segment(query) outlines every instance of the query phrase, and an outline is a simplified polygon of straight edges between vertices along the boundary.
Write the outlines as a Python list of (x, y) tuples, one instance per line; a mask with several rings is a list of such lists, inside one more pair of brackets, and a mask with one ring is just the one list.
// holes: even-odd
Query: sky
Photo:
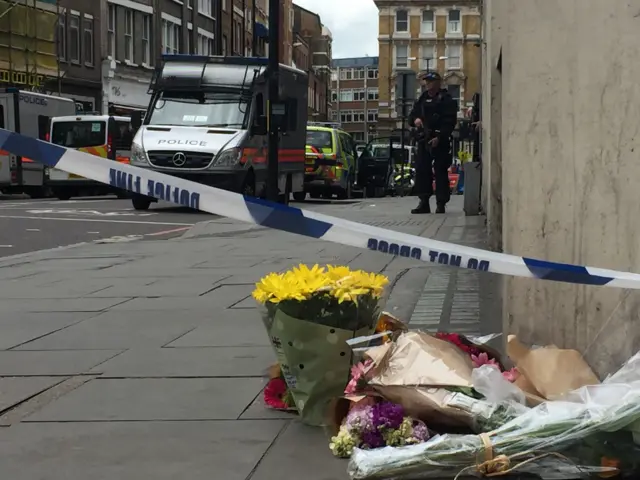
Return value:
[(323, 24), (329, 28), (333, 36), (333, 59), (342, 58), (372, 56), (378, 56), (378, 10), (373, 0), (294, 0), (294, 3), (319, 15)]

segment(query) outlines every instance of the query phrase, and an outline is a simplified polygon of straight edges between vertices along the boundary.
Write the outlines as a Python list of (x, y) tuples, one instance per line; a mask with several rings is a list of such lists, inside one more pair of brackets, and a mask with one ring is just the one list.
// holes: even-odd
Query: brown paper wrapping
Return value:
[(454, 345), (421, 332), (408, 332), (400, 336), (395, 342), (389, 343), (367, 350), (366, 356), (372, 359), (376, 365), (368, 384), (379, 394), (387, 400), (402, 405), (407, 414), (429, 423), (436, 422), (443, 425), (460, 426), (469, 426), (472, 420), (468, 414), (448, 405), (448, 399), (453, 394), (441, 387), (470, 387), (473, 365), (470, 358)]
[(534, 349), (530, 349), (521, 343), (514, 335), (509, 335), (507, 346), (507, 353), (518, 369), (521, 375), (515, 383), (527, 394), (527, 398), (536, 397), (551, 400), (556, 399), (571, 391), (587, 385), (600, 384), (599, 380), (578, 351), (567, 349), (560, 349), (554, 346), (547, 346)]

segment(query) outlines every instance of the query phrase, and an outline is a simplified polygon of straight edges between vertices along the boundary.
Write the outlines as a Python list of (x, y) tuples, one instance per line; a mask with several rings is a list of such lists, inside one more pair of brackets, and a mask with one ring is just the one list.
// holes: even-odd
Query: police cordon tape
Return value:
[(640, 289), (640, 274), (551, 262), (478, 249), (397, 232), (282, 205), (204, 185), (150, 170), (116, 162), (42, 141), (0, 128), (0, 149), (15, 155), (29, 158), (48, 166), (116, 187), (183, 206), (245, 222), (309, 237), (432, 263), (514, 276), (588, 285)]

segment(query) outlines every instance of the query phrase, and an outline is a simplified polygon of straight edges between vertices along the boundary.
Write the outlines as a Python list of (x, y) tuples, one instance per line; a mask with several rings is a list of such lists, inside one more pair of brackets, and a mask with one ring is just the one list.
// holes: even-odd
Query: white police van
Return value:
[[(61, 97), (20, 90), (16, 88), (0, 88), (0, 128), (8, 130), (39, 139), (48, 141), (50, 121), (52, 117), (75, 114), (76, 106), (74, 100)], [(34, 198), (40, 198), (47, 195), (47, 189), (45, 183), (45, 169), (43, 165), (25, 157), (16, 156), (0, 149), (0, 189), (4, 194), (19, 193), (25, 193)]]

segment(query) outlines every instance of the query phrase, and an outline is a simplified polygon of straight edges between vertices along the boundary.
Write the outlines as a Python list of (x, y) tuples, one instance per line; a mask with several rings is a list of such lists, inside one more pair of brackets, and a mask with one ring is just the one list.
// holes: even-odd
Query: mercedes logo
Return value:
[(177, 167), (181, 167), (181, 166), (185, 165), (187, 158), (185, 154), (181, 152), (175, 153), (172, 159), (173, 164)]

